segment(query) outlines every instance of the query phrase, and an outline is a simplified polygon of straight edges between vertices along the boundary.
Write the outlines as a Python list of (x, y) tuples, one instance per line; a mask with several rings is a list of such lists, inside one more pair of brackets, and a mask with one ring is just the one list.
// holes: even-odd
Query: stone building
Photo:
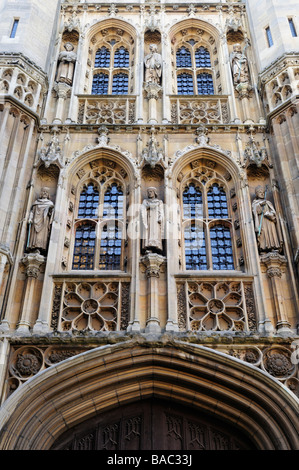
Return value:
[(0, 449), (104, 449), (108, 450), (169, 449), (181, 450), (220, 449), (298, 449), (299, 341), (298, 331), (299, 193), (299, 30), (298, 1), (253, 0), (241, 1), (134, 0), (124, 1), (80, 0), (74, 1), (2, 0), (0, 8), (0, 201), (0, 359)]

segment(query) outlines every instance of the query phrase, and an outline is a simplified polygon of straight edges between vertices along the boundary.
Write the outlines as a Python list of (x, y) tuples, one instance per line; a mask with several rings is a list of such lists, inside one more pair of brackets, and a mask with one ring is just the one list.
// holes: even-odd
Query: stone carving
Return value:
[(240, 83), (248, 83), (249, 79), (248, 60), (241, 48), (241, 44), (238, 43), (233, 46), (233, 51), (231, 54), (230, 59), (233, 77), (234, 86)]
[(150, 138), (147, 144), (145, 149), (142, 152), (142, 157), (141, 166), (145, 163), (149, 164), (153, 169), (156, 165), (156, 164), (161, 163), (163, 164), (164, 156), (162, 149), (160, 147), (154, 134), (154, 130), (152, 128)]
[[(118, 317), (122, 314), (121, 323), (124, 328), (128, 321), (129, 297), (129, 284), (125, 283), (122, 288), (118, 282), (109, 282), (105, 283), (99, 282), (83, 282), (81, 283), (68, 283), (65, 288), (62, 308), (60, 330), (65, 331), (71, 330), (74, 332), (103, 331), (104, 332), (115, 331), (117, 326)], [(119, 295), (121, 291), (121, 301), (120, 303)], [(55, 313), (57, 317), (57, 307)]]
[(264, 162), (270, 163), (268, 161), (267, 148), (263, 146), (259, 149), (257, 145), (252, 137), (251, 136), (249, 141), (250, 142), (248, 142), (244, 152), (244, 165), (254, 164), (255, 165), (260, 168)]
[(188, 303), (190, 306), (189, 315), (190, 329), (197, 331), (207, 331), (211, 330), (218, 331), (245, 331), (248, 329), (247, 324), (245, 301), (241, 282), (188, 282)]
[(48, 242), (51, 226), (53, 221), (54, 211), (54, 206), (53, 202), (49, 199), (49, 192), (47, 188), (42, 188), (41, 191), (40, 196), (33, 204), (30, 212), (28, 224), (29, 224), (29, 228), (27, 248), (31, 250), (40, 250), (44, 253), (47, 249)]
[(147, 191), (147, 198), (143, 202), (141, 208), (141, 216), (143, 229), (142, 238), (142, 247), (144, 251), (162, 252), (163, 248), (162, 243), (164, 228), (164, 215), (163, 202), (157, 198), (157, 191), (155, 187), (150, 187)]
[(64, 164), (63, 162), (63, 158), (61, 154), (61, 148), (58, 137), (57, 136), (55, 132), (47, 144), (47, 145), (42, 147), (40, 150), (39, 155), (40, 161), (44, 163), (45, 167), (47, 168), (52, 164), (56, 164), (59, 168), (63, 168)]
[(277, 220), (276, 212), (272, 203), (266, 199), (266, 193), (264, 187), (258, 186), (255, 191), (256, 197), (252, 203), (252, 209), (254, 220), (254, 224), (257, 237), (259, 252), (282, 251), (283, 242)]
[(203, 100), (202, 97), (199, 101), (195, 100), (185, 100), (181, 98), (177, 101), (172, 103), (172, 122), (182, 124), (219, 124), (228, 122), (227, 105), (226, 103), (221, 103), (220, 100)]
[(290, 351), (285, 348), (274, 347), (268, 349), (263, 352), (263, 362), (262, 364), (264, 369), (271, 375), (277, 378), (286, 378), (291, 376), (294, 371), (295, 367), (292, 363), (290, 357)]
[(58, 57), (58, 67), (57, 72), (56, 81), (65, 83), (72, 86), (73, 79), (74, 69), (77, 56), (74, 51), (74, 47), (72, 43), (68, 42), (64, 45), (65, 51), (61, 51)]
[(149, 49), (150, 49), (150, 53), (146, 56), (144, 60), (145, 68), (145, 81), (146, 83), (151, 82), (153, 82), (160, 85), (162, 73), (162, 59), (161, 55), (157, 52), (157, 45), (155, 44), (150, 44)]

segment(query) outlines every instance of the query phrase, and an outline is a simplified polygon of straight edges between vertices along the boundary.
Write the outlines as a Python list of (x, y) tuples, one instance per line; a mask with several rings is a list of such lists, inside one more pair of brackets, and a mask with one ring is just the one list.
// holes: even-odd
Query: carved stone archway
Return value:
[(127, 341), (98, 347), (68, 359), (38, 374), (24, 384), (11, 395), (4, 404), (0, 412), (0, 450), (50, 450), (64, 432), (92, 418), (100, 418), (109, 411), (146, 399), (164, 400), (189, 408), (198, 416), (208, 416), (216, 429), (220, 421), (241, 436), (245, 436), (254, 449), (267, 450), (297, 449), (299, 445), (298, 433), (296, 427), (297, 422), (298, 400), (288, 389), (264, 372), (253, 366), (233, 357), (200, 345), (194, 345), (173, 339), (149, 341), (139, 336)]

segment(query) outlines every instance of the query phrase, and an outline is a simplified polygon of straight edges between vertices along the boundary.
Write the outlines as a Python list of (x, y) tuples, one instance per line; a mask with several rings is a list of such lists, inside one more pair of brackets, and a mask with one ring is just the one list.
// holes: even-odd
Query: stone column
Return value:
[(278, 253), (273, 251), (266, 254), (261, 255), (261, 262), (266, 268), (267, 275), (271, 282), (271, 286), (273, 295), (273, 299), (275, 307), (276, 317), (276, 327), (278, 333), (285, 332), (289, 333), (291, 332), (287, 314), (284, 307), (283, 286), (281, 279), (282, 275), (285, 270), (287, 262), (286, 258)]
[(56, 113), (55, 117), (53, 121), (53, 124), (57, 123), (58, 124), (63, 122), (63, 114), (65, 110), (65, 105), (66, 99), (70, 97), (71, 95), (71, 88), (68, 84), (64, 83), (59, 83), (55, 84), (54, 89), (56, 91), (57, 95), (57, 99)]
[(7, 263), (11, 264), (13, 263), (13, 259), (10, 251), (8, 246), (4, 245), (5, 244), (0, 244), (0, 287), (2, 284), (3, 278), (5, 270)]
[(27, 333), (32, 323), (32, 308), (33, 304), (34, 294), (37, 288), (36, 285), (36, 281), (40, 272), (41, 267), (45, 262), (45, 257), (36, 252), (36, 253), (27, 254), (22, 258), (21, 262), (25, 265), (26, 269), (26, 276), (27, 276), (23, 299), (21, 319), (18, 323), (17, 332), (22, 332)]
[(158, 333), (161, 331), (160, 325), (159, 314), (159, 304), (158, 287), (160, 274), (160, 270), (161, 266), (165, 261), (165, 257), (155, 253), (148, 253), (143, 257), (142, 256), (141, 261), (146, 268), (146, 276), (148, 280), (148, 287), (147, 296), (148, 300), (147, 313), (146, 330), (147, 332)]
[(156, 83), (150, 82), (146, 83), (144, 88), (147, 94), (148, 104), (148, 123), (151, 124), (157, 124), (158, 122), (157, 109), (157, 101), (162, 91), (162, 87)]

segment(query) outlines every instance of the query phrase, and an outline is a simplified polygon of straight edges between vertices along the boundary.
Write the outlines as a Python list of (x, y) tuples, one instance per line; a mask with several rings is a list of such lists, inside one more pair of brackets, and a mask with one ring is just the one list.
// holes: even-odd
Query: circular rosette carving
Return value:
[(65, 294), (64, 303), (65, 307), (62, 313), (62, 330), (88, 331), (113, 331), (116, 329), (117, 321), (118, 287), (118, 283), (112, 282), (108, 284), (100, 282), (94, 283), (80, 283), (75, 288)]
[(14, 355), (13, 355), (10, 367), (11, 374), (16, 377), (24, 380), (29, 378), (33, 376), (38, 373), (41, 369), (43, 365), (43, 356), (41, 352), (38, 348), (32, 347), (22, 347), (15, 351)]
[(239, 330), (243, 331), (245, 328), (245, 316), (243, 308), (243, 300), (241, 288), (241, 284), (236, 282), (224, 282), (216, 283), (206, 282), (198, 283), (189, 281), (188, 285), (190, 312), (190, 319), (191, 329), (205, 330), (224, 331), (230, 330), (233, 331)]
[(291, 361), (291, 351), (286, 348), (282, 347), (273, 347), (264, 351), (263, 356), (262, 365), (263, 369), (276, 378), (281, 379), (285, 379), (291, 377), (295, 370), (295, 365)]

